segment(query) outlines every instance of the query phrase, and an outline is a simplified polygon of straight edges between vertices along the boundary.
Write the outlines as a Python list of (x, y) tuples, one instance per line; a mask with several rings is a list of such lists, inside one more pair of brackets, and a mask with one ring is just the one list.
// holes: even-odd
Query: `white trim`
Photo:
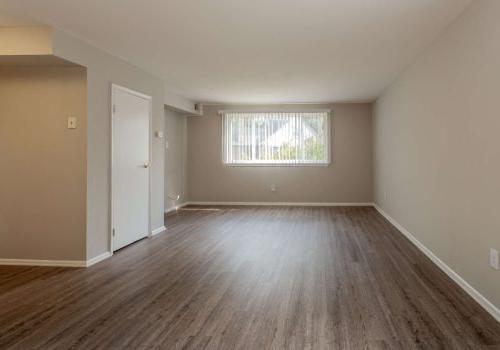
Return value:
[(354, 206), (373, 206), (373, 203), (368, 203), (364, 202), (358, 203), (324, 202), (326, 203), (318, 202), (227, 202), (219, 201), (221, 202), (201, 201), (189, 201), (184, 204), (187, 205), (208, 205), (241, 206), (303, 206), (326, 207)]
[(299, 163), (293, 163), (284, 161), (283, 163), (277, 162), (271, 162), (267, 163), (259, 162), (254, 162), (256, 163), (250, 161), (246, 162), (231, 163), (227, 163), (223, 161), (223, 165), (227, 167), (327, 167), (331, 165), (331, 161), (327, 159), (327, 162), (321, 162)]
[(114, 199), (113, 185), (114, 151), (114, 121), (115, 107), (114, 109), (115, 102), (114, 93), (115, 89), (124, 91), (136, 96), (143, 98), (149, 101), (149, 155), (148, 180), (148, 232), (151, 232), (151, 209), (152, 187), (152, 151), (153, 147), (152, 128), (153, 107), (152, 102), (152, 96), (147, 95), (130, 89), (117, 84), (111, 83), (111, 103), (110, 107), (111, 123), (111, 142), (110, 157), (111, 161), (110, 168), (111, 168), (110, 175), (110, 198), (109, 203), (111, 216), (108, 236), (109, 238), (109, 251), (114, 252), (113, 238), (114, 220), (114, 207), (113, 203)]
[(155, 229), (151, 231), (151, 236), (154, 236), (165, 231), (166, 231), (166, 227), (165, 226), (161, 226), (161, 227)]
[(374, 208), (392, 224), (396, 228), (409, 240), (436, 265), (445, 273), (468, 294), (494, 318), (500, 323), (500, 310), (492, 303), (457, 273), (444, 262), (440, 259), (413, 235), (393, 218), (385, 212), (376, 204), (373, 204)]
[[(366, 103), (372, 103), (376, 101), (376, 99), (342, 99), (338, 100), (326, 100), (314, 102), (296, 102), (278, 101), (271, 104), (273, 106), (298, 106), (303, 105), (310, 106), (320, 106), (340, 104)], [(207, 106), (220, 106), (224, 108), (235, 106), (233, 107), (243, 108), (240, 106), (259, 107), (265, 105), (269, 105), (264, 102), (230, 102), (204, 101), (203, 100), (196, 102)]]
[[(332, 121), (333, 115), (331, 109), (277, 109), (275, 110), (272, 109), (268, 110), (219, 110), (218, 112), (222, 117), (222, 123), (221, 136), (222, 140), (221, 145), (221, 160), (223, 165), (227, 167), (327, 167), (331, 165), (332, 161), (332, 138), (333, 134), (332, 129)], [(235, 113), (271, 113), (275, 112), (292, 113), (327, 113), (326, 120), (326, 161), (303, 161), (297, 162), (282, 160), (284, 161), (275, 161), (261, 162), (257, 161), (237, 162), (227, 162), (226, 145), (226, 130), (227, 118), (226, 114)]]
[[(495, 319), (500, 323), (500, 310), (492, 303), (445, 263), (440, 259), (405, 228), (389, 215), (385, 212), (375, 203), (321, 203), (299, 202), (228, 202), (188, 201), (178, 206), (165, 211), (166, 213), (187, 205), (223, 205), (246, 206), (323, 206), (327, 207), (348, 206), (372, 206), (398, 230), (403, 235), (412, 243), (469, 295), (485, 310)], [(112, 256), (112, 252), (106, 252), (102, 254), (86, 261), (66, 260), (40, 260), (18, 259), (0, 259), (0, 265), (35, 266), (50, 266), (73, 267), (88, 267)], [(167, 229), (163, 226), (152, 231), (152, 236), (161, 232)]]
[(66, 267), (86, 267), (88, 262), (81, 260), (48, 260), (26, 259), (0, 259), (0, 265), (4, 265), (27, 266), (43, 266)]
[(297, 107), (299, 108), (254, 108), (226, 109), (218, 110), (218, 114), (241, 113), (330, 113), (332, 109), (324, 108), (303, 108)]
[(113, 90), (113, 88), (115, 88), (123, 91), (136, 96), (146, 99), (151, 100), (152, 98), (151, 96), (128, 88), (114, 83), (111, 84)]
[(182, 203), (176, 206), (168, 208), (165, 210), (165, 214), (167, 214), (171, 212), (175, 211), (189, 204), (187, 203), (189, 202), (186, 202)]
[(86, 267), (89, 267), (98, 263), (112, 256), (113, 254), (110, 252), (105, 252), (86, 261)]
[(112, 253), (108, 252), (104, 253), (92, 258), (85, 261), (83, 260), (49, 260), (27, 259), (0, 259), (0, 265), (25, 266), (40, 266), (63, 267), (89, 267), (108, 258), (112, 256)]

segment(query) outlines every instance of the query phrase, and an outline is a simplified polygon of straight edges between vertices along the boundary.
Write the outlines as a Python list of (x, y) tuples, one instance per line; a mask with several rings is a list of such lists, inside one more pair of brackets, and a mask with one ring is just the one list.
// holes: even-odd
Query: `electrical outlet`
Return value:
[(491, 248), (490, 251), (490, 265), (493, 269), (500, 270), (500, 267), (499, 254), (498, 250)]
[(270, 187), (270, 191), (272, 192), (276, 192), (277, 188), (275, 184), (272, 184)]

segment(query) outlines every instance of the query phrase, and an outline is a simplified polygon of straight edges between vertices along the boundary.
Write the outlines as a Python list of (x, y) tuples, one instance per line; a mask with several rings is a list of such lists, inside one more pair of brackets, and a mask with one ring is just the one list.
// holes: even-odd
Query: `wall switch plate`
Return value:
[(70, 129), (76, 129), (77, 127), (77, 118), (75, 117), (68, 117), (67, 124), (67, 128)]
[(273, 184), (270, 186), (270, 191), (272, 192), (276, 192), (277, 187), (275, 186), (277, 185)]
[(493, 269), (498, 270), (500, 270), (499, 251), (495, 249), (491, 248), (490, 251), (490, 265)]

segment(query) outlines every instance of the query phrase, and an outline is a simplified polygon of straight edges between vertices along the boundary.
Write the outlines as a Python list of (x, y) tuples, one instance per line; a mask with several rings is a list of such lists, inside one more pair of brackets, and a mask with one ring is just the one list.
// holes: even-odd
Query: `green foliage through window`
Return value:
[(238, 112), (238, 113), (224, 113), (224, 161), (229, 164), (326, 164), (329, 160), (329, 137), (329, 117), (328, 112), (297, 112), (265, 113)]

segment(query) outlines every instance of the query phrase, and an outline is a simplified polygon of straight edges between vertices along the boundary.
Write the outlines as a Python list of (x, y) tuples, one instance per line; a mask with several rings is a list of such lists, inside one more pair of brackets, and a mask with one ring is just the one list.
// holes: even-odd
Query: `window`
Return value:
[(220, 111), (223, 115), (223, 159), (226, 164), (231, 165), (323, 165), (329, 164), (330, 156), (329, 123), (329, 111), (297, 112), (240, 112)]

